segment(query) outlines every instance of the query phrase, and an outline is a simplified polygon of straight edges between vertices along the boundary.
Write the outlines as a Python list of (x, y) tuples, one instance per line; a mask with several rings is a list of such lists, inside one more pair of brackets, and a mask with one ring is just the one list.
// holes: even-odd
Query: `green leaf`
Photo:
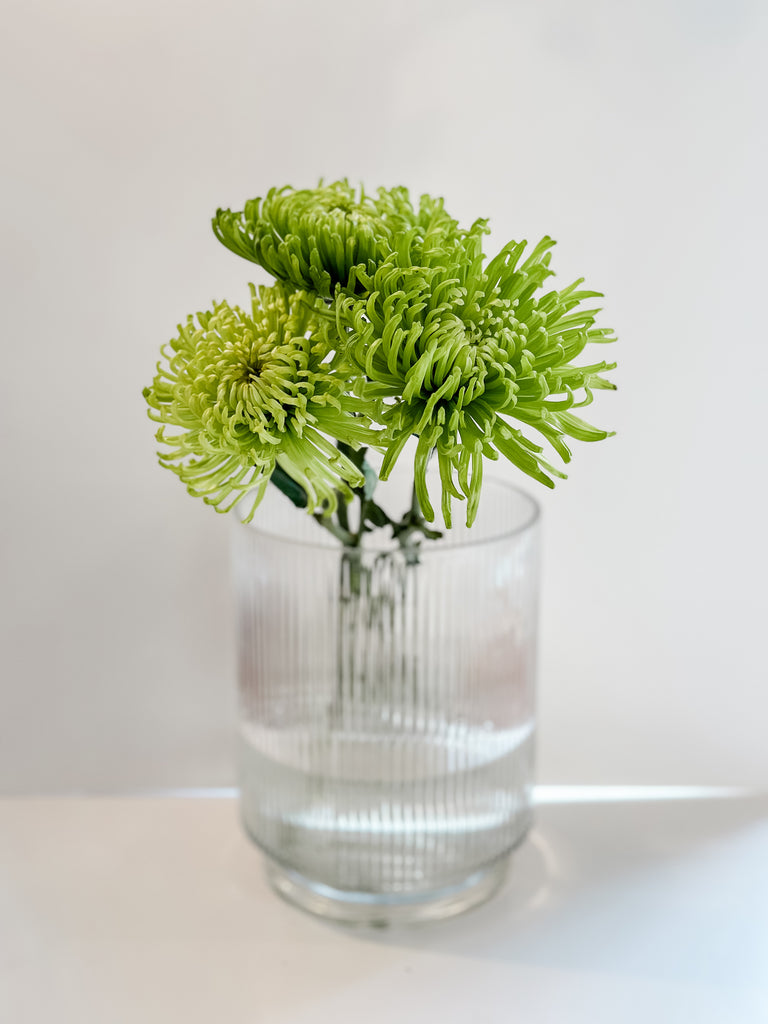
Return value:
[(364, 481), (363, 492), (365, 500), (370, 501), (378, 483), (378, 475), (368, 462), (364, 461), (361, 468), (365, 479)]
[(271, 481), (281, 492), (287, 496), (296, 507), (301, 508), (306, 508), (308, 504), (308, 499), (305, 490), (277, 464), (271, 476)]
[(391, 524), (390, 518), (383, 509), (372, 501), (367, 500), (364, 507), (365, 520), (377, 527), (383, 527)]

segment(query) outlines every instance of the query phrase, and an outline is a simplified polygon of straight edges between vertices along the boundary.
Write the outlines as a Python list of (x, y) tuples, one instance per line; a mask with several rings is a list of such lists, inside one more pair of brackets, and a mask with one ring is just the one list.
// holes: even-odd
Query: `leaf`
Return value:
[(378, 476), (376, 472), (367, 461), (363, 461), (361, 468), (364, 476), (363, 492), (366, 502), (371, 500), (378, 482)]
[(277, 464), (271, 476), (271, 481), (281, 492), (287, 496), (296, 507), (301, 508), (306, 508), (308, 504), (308, 500), (307, 495), (303, 487), (294, 480)]
[(365, 520), (377, 527), (382, 527), (392, 524), (390, 518), (383, 509), (372, 501), (368, 500), (364, 505), (365, 513)]

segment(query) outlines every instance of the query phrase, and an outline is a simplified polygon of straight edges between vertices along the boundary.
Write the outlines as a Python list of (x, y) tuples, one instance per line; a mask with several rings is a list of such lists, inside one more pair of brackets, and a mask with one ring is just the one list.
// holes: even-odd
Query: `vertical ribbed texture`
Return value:
[[(415, 561), (400, 551), (354, 551), (290, 542), (238, 525), (233, 552), (238, 601), (241, 704), (241, 778), (243, 817), (250, 834), (271, 857), (309, 879), (339, 889), (376, 893), (425, 893), (455, 884), (509, 852), (527, 828), (532, 771), (537, 573), (536, 524), (493, 541), (459, 533), (435, 545), (426, 543)], [(509, 501), (509, 491), (500, 486), (487, 501)], [(491, 521), (503, 521), (503, 509), (491, 510)]]

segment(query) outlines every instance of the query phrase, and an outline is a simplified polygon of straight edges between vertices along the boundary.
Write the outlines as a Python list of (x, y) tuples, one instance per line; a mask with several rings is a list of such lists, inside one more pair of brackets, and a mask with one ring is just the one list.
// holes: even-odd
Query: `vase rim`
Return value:
[[(418, 544), (419, 556), (455, 553), (473, 548), (502, 543), (532, 530), (538, 523), (541, 517), (541, 505), (527, 491), (499, 477), (489, 476), (484, 481), (483, 486), (502, 490), (522, 501), (526, 508), (517, 515), (517, 522), (512, 526), (487, 532), (483, 535), (473, 536), (476, 526), (468, 528), (462, 519), (449, 530), (443, 529), (444, 536), (438, 540)], [(235, 513), (236, 526), (274, 542), (321, 551), (340, 552), (360, 551), (365, 554), (376, 555), (396, 553), (403, 550), (393, 538), (387, 537), (378, 542), (370, 542), (370, 533), (365, 539), (369, 541), (358, 547), (342, 544), (321, 528), (317, 526), (318, 540), (309, 539), (254, 521), (247, 523), (240, 522)], [(301, 515), (309, 518), (302, 510)]]

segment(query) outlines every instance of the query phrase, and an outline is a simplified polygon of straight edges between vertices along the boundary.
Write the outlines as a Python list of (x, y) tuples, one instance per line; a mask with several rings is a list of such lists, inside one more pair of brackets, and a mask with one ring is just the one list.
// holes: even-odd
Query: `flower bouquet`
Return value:
[(553, 240), (508, 243), (490, 260), (484, 254), (485, 219), (462, 229), (438, 199), (424, 195), (416, 207), (405, 188), (381, 189), (374, 196), (340, 181), (313, 189), (275, 188), (237, 212), (219, 209), (212, 223), (216, 236), (230, 251), (270, 272), (274, 285), (254, 287), (246, 310), (222, 301), (179, 326), (145, 395), (161, 447), (160, 462), (220, 513), (236, 508), (240, 521), (233, 550), (239, 602), (242, 803), (245, 826), (267, 856), (271, 880), (279, 892), (310, 910), (348, 921), (382, 922), (449, 915), (485, 899), (500, 883), (511, 851), (529, 828), (533, 746), (537, 514), (533, 500), (505, 484), (483, 478), (486, 461), (506, 460), (546, 487), (565, 474), (545, 457), (544, 444), (566, 464), (571, 458), (569, 440), (596, 441), (609, 435), (575, 414), (601, 389), (614, 388), (604, 375), (615, 365), (604, 360), (576, 363), (587, 344), (613, 341), (612, 331), (595, 325), (594, 293), (577, 281), (560, 290), (548, 287)]

